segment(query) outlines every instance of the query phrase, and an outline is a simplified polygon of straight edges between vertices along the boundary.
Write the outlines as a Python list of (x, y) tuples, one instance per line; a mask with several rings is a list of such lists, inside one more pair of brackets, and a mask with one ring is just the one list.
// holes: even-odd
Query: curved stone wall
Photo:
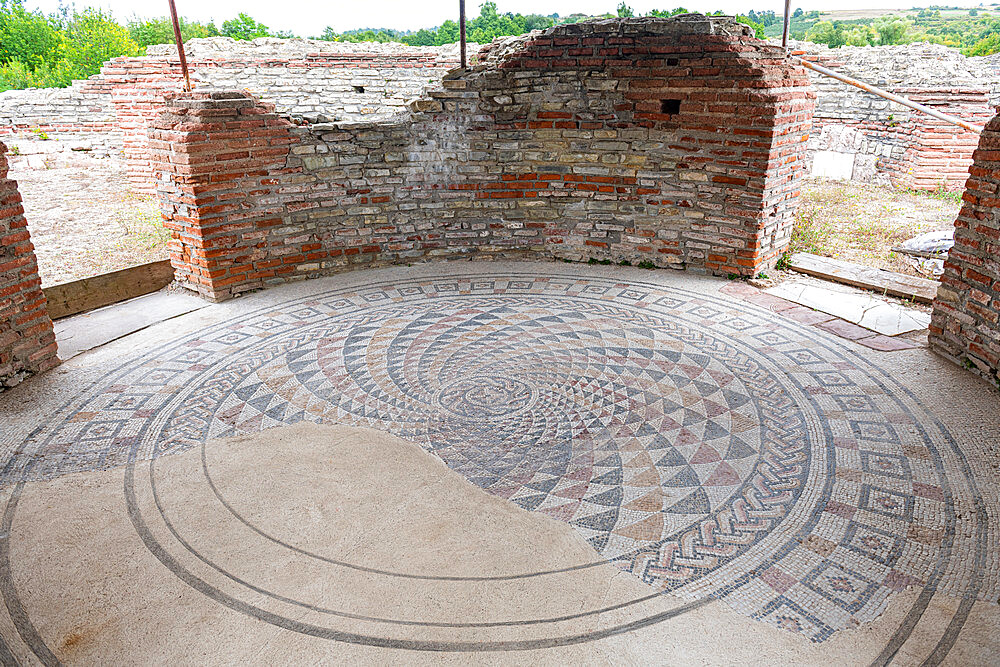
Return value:
[(176, 234), (173, 262), (179, 277), (215, 300), (272, 282), (329, 273), (358, 264), (402, 262), (436, 257), (531, 255), (577, 261), (598, 260), (698, 269), (719, 274), (751, 275), (772, 264), (787, 244), (801, 176), (813, 100), (804, 69), (791, 63), (783, 50), (753, 38), (746, 27), (724, 18), (685, 15), (671, 19), (612, 20), (563, 26), (494, 44), (476, 68), (447, 76), (441, 89), (411, 105), (411, 114), (387, 122), (295, 125), (245, 92), (225, 91), (176, 95), (149, 131), (165, 218)]

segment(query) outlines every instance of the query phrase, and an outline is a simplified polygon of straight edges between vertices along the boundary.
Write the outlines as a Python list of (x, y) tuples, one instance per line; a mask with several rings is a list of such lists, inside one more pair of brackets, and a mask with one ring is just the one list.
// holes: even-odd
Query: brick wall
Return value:
[[(810, 76), (818, 95), (809, 159), (814, 171), (823, 173), (822, 164), (839, 155), (838, 175), (857, 181), (890, 184), (901, 187), (930, 190), (942, 187), (959, 191), (964, 185), (979, 135), (812, 71)], [(846, 47), (835, 49), (796, 41), (792, 52), (836, 71), (981, 126), (995, 114), (991, 106), (1000, 103), (1000, 81), (993, 65), (980, 58), (966, 58), (957, 51), (940, 45), (924, 44), (884, 47)]]
[(562, 26), (493, 45), (475, 69), (447, 76), (441, 89), (413, 104), (410, 115), (382, 123), (330, 123), (296, 126), (242, 91), (177, 94), (149, 131), (164, 218), (175, 234), (173, 261), (179, 277), (215, 300), (272, 282), (329, 273), (354, 265), (477, 255), (521, 256), (528, 254), (579, 261), (598, 259), (749, 275), (773, 264), (787, 244), (801, 176), (813, 98), (803, 69), (790, 63), (782, 50), (750, 37), (747, 28), (728, 19), (689, 15), (671, 19), (614, 20)]
[(58, 364), (52, 322), (48, 315), (30, 239), (16, 182), (7, 178), (6, 146), (0, 142), (0, 387), (9, 387), (17, 384), (28, 374), (46, 370)]
[(950, 252), (935, 303), (930, 332), (932, 348), (954, 361), (972, 369), (1000, 385), (1000, 113), (986, 127), (976, 151), (963, 198), (964, 203), (956, 222), (955, 245)]
[[(347, 44), (301, 40), (257, 40), (253, 43), (240, 43), (225, 37), (191, 41), (185, 45), (194, 87), (247, 89), (273, 103), (284, 113), (309, 116), (322, 114), (332, 120), (384, 119), (405, 110), (405, 105), (458, 64), (457, 47), (412, 47), (396, 44)], [(111, 150), (125, 158), (130, 180), (138, 191), (153, 192), (146, 140), (146, 126), (169, 92), (182, 90), (181, 66), (172, 45), (150, 47), (151, 56), (109, 59), (99, 74), (66, 88), (0, 92), (0, 137), (31, 138), (30, 130), (44, 131), (53, 139), (82, 141), (101, 154)], [(478, 45), (471, 45), (470, 53), (475, 54)]]

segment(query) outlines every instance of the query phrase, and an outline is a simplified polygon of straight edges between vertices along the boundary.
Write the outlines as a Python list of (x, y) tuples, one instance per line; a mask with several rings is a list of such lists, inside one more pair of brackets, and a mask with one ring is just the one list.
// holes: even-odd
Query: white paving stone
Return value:
[(927, 328), (931, 319), (930, 315), (917, 310), (908, 308), (853, 289), (844, 289), (836, 287), (821, 287), (804, 281), (789, 281), (765, 290), (768, 293), (838, 317), (885, 335), (891, 336)]

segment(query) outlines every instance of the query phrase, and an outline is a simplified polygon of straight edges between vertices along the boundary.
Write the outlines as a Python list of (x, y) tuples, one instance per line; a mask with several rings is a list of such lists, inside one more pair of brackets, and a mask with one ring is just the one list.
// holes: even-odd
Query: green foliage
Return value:
[[(134, 18), (128, 22), (128, 29), (131, 37), (142, 49), (150, 45), (174, 43), (173, 25), (168, 17), (160, 17), (145, 19)], [(221, 33), (213, 22), (203, 23), (181, 19), (179, 21), (182, 39), (186, 43), (189, 39), (217, 36)]]
[(766, 39), (765, 26), (761, 23), (754, 21), (750, 16), (738, 15), (735, 17), (738, 22), (748, 25), (754, 29), (754, 36), (760, 39)]
[(248, 15), (241, 12), (236, 18), (222, 22), (221, 33), (224, 36), (239, 40), (251, 40), (260, 37), (272, 36), (267, 27), (267, 26), (257, 21)]
[(651, 10), (648, 14), (648, 16), (655, 17), (662, 17), (666, 18), (678, 14), (684, 13), (688, 13), (687, 9), (680, 7), (670, 10)]
[(33, 69), (18, 61), (12, 61), (0, 66), (0, 92), (13, 89), (60, 87), (68, 86), (74, 78), (80, 78), (74, 66), (68, 61), (64, 59), (51, 66), (45, 62)]
[(867, 46), (875, 44), (878, 39), (878, 35), (872, 27), (867, 25), (858, 25), (845, 33), (846, 46)]
[(826, 44), (832, 48), (843, 46), (846, 42), (842, 24), (839, 22), (821, 21), (814, 24), (807, 32), (805, 38), (809, 42)]
[(17, 62), (31, 70), (43, 65), (54, 66), (62, 56), (65, 47), (64, 38), (54, 20), (44, 17), (39, 11), (29, 12), (23, 7), (22, 0), (0, 0), (0, 64)]
[[(790, 24), (790, 34), (793, 39), (803, 39), (836, 47), (846, 45), (858, 46), (903, 44), (920, 41), (935, 43), (959, 49), (966, 55), (989, 55), (1000, 52), (1000, 38), (993, 37), (1000, 34), (1000, 18), (997, 13), (986, 10), (968, 11), (953, 7), (933, 6), (925, 9), (904, 11), (874, 17), (843, 20), (832, 20), (836, 13), (822, 15), (818, 12), (794, 12)], [(777, 24), (764, 24), (769, 37), (781, 36), (780, 20)]]
[(896, 16), (886, 16), (877, 18), (871, 26), (878, 35), (878, 45), (888, 45), (901, 44), (907, 41), (905, 38), (913, 23)]
[[(26, 11), (21, 0), (0, 0), (0, 91), (36, 87), (65, 87), (75, 79), (82, 79), (97, 73), (107, 60), (117, 57), (139, 55), (147, 45), (174, 42), (172, 24), (167, 17), (141, 19), (136, 16), (124, 26), (115, 21), (111, 15), (101, 10), (89, 7), (81, 11), (74, 10), (71, 5), (60, 5), (60, 11), (48, 17), (37, 11)], [(270, 32), (267, 27), (242, 12), (236, 18), (224, 23), (221, 33), (239, 39), (251, 39), (262, 36), (293, 37), (292, 33), (286, 31)], [(180, 19), (182, 40), (220, 35), (220, 31), (212, 21), (205, 23)]]
[(1000, 33), (995, 33), (981, 39), (966, 51), (966, 55), (971, 56), (984, 56), (996, 53), (1000, 53)]
[(99, 72), (104, 62), (114, 57), (139, 55), (140, 51), (139, 45), (132, 39), (127, 29), (114, 21), (109, 14), (105, 14), (100, 9), (88, 8), (82, 12), (75, 14), (66, 27), (65, 32), (69, 43), (66, 52), (66, 58), (75, 68), (80, 78), (85, 78)]
[(628, 17), (634, 17), (634, 10), (626, 4), (624, 0), (617, 6), (617, 16), (621, 18)]

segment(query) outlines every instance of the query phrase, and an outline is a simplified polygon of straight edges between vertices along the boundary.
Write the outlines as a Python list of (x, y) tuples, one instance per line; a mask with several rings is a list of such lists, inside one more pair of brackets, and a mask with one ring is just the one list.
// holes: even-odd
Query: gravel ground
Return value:
[(154, 197), (132, 193), (129, 189), (122, 163), (111, 160), (78, 156), (69, 161), (62, 160), (49, 168), (29, 168), (24, 160), (12, 159), (10, 174), (18, 182), (43, 285), (48, 286), (92, 276), (168, 257), (166, 245), (171, 235), (164, 228)]
[(952, 229), (960, 207), (960, 193), (916, 192), (850, 182), (809, 180), (804, 185), (793, 234), (791, 252), (803, 251), (836, 258), (867, 266), (919, 276), (932, 277), (922, 273), (904, 256), (891, 251), (892, 247), (921, 233)]

